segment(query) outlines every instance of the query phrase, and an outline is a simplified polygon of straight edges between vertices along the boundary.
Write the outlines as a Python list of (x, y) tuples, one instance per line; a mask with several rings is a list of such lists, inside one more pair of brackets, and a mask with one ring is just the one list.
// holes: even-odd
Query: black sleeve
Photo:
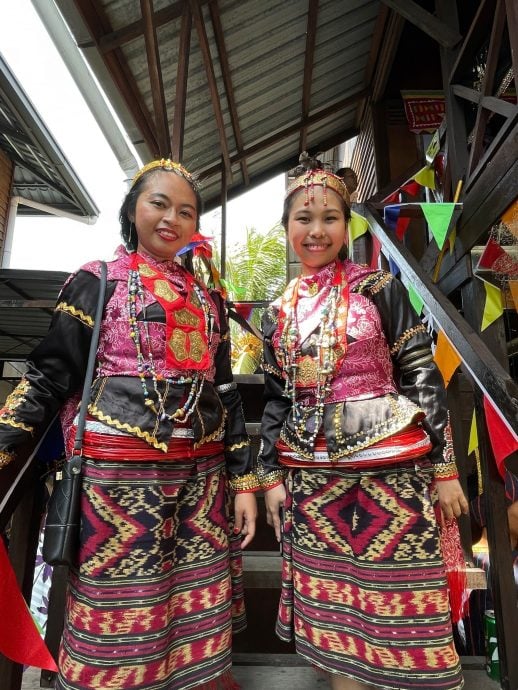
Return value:
[(224, 301), (218, 293), (211, 293), (212, 297), (217, 306), (219, 315), (221, 339), (215, 358), (215, 386), (227, 414), (225, 430), (225, 452), (228, 469), (231, 475), (239, 476), (248, 475), (253, 472), (253, 460), (250, 440), (246, 430), (244, 413), (240, 394), (234, 381), (231, 365), (231, 344), (228, 318)]
[(272, 339), (277, 323), (275, 313), (271, 307), (263, 314), (262, 329), (264, 338), (263, 351), (263, 364), (265, 385), (264, 390), (264, 397), (265, 405), (261, 422), (261, 446), (257, 461), (258, 473), (263, 484), (268, 483), (265, 479), (270, 473), (279, 471), (278, 454), (275, 444), (279, 438), (282, 427), (289, 413), (291, 406), (291, 401), (284, 395), (285, 383), (282, 373), (275, 356)]
[(21, 381), (8, 397), (0, 413), (0, 467), (14, 458), (17, 447), (34, 446), (64, 402), (81, 387), (86, 369), (99, 291), (99, 279), (90, 272), (80, 270), (69, 278), (59, 295), (48, 333), (27, 359), (28, 368)]
[(448, 424), (447, 396), (442, 376), (433, 359), (432, 348), (432, 340), (410, 302), (407, 291), (400, 281), (387, 273), (380, 273), (377, 287), (373, 286), (371, 296), (378, 309), (393, 361), (395, 383), (400, 392), (419, 406), (425, 413), (423, 425), (430, 437), (433, 447), (430, 456), (433, 463), (443, 462)]

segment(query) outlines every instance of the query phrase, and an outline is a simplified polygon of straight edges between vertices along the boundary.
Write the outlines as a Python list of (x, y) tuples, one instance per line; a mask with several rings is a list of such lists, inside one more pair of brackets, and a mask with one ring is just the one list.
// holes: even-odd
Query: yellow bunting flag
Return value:
[(478, 434), (476, 422), (476, 415), (474, 410), (473, 413), (470, 430), (468, 450), (468, 456), (477, 449), (479, 445), (478, 440)]
[(439, 331), (434, 355), (434, 359), (443, 377), (446, 387), (448, 385), (454, 373), (462, 361), (460, 357), (455, 349), (447, 338), (443, 331)]
[(517, 310), (518, 312), (518, 280), (512, 280), (508, 282), (509, 288), (513, 300), (516, 312)]
[(420, 170), (416, 173), (412, 179), (420, 184), (425, 187), (435, 190), (435, 173), (432, 167), (426, 166)]
[(351, 219), (349, 223), (349, 229), (350, 241), (353, 242), (358, 238), (364, 234), (365, 234), (369, 226), (367, 219), (362, 216), (354, 211), (351, 211)]
[(496, 321), (503, 313), (503, 302), (501, 290), (493, 285), (483, 280), (486, 293), (486, 298), (481, 327), (481, 331), (483, 331), (490, 325)]

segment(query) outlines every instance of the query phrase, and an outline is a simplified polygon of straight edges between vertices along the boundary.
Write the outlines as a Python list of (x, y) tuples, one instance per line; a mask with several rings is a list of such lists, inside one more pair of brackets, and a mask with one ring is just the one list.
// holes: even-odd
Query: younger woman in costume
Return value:
[[(249, 544), (255, 532), (256, 509), (254, 491), (257, 487), (240, 399), (231, 373), (228, 323), (222, 296), (209, 291), (175, 260), (176, 254), (190, 242), (198, 227), (201, 201), (196, 181), (182, 165), (163, 159), (147, 164), (135, 177), (119, 214), (124, 245), (108, 265), (107, 295), (99, 343), (96, 376), (93, 383), (83, 447), (82, 535), (76, 570), (71, 573), (57, 684), (58, 690), (178, 690), (235, 687), (230, 673), (232, 622), (236, 631), (245, 626), (240, 575), (240, 548)], [(0, 458), (4, 466), (11, 461), (22, 444), (33, 443), (62, 405), (66, 443), (74, 440), (73, 420), (86, 366), (99, 285), (99, 261), (85, 265), (68, 279), (59, 297), (48, 335), (31, 355), (27, 374), (9, 397), (0, 415)], [(235, 518), (231, 518), (229, 482), (233, 490)]]
[(265, 494), (268, 521), (283, 544), (283, 584), (276, 631), (281, 640), (295, 640), (297, 652), (319, 668), (328, 672), (333, 690), (353, 690), (368, 688), (457, 690), (463, 683), (459, 660), (453, 646), (446, 577), (434, 507), (437, 497), (445, 520), (451, 521), (467, 509), (452, 453), (444, 385), (432, 358), (430, 338), (410, 305), (405, 288), (391, 274), (342, 260), (350, 214), (348, 193), (342, 179), (322, 169), (309, 169), (288, 186), (283, 217), (289, 241), (301, 261), (302, 272), (265, 314), (263, 323), (266, 404), (262, 420), (262, 445), (258, 459), (258, 472)]

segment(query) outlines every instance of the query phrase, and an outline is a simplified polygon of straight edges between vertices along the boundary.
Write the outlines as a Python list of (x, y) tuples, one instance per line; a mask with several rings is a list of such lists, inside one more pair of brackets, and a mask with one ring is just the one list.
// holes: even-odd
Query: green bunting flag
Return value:
[(456, 204), (454, 203), (420, 203), (423, 213), (437, 243), (439, 250), (442, 250), (453, 216)]
[(410, 301), (417, 314), (420, 315), (424, 304), (424, 302), (420, 296), (411, 285), (407, 285), (408, 292)]
[(349, 222), (349, 232), (351, 241), (353, 242), (359, 237), (363, 235), (367, 230), (369, 226), (367, 220), (362, 216), (354, 211), (351, 211), (351, 218)]

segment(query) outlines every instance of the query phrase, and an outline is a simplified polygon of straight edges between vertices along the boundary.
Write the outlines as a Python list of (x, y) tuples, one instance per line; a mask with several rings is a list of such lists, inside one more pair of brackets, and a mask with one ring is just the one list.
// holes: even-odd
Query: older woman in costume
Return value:
[(410, 304), (405, 288), (391, 274), (342, 260), (350, 215), (348, 193), (343, 180), (325, 170), (309, 168), (288, 186), (283, 219), (290, 243), (301, 261), (302, 275), (291, 282), (280, 299), (266, 312), (263, 323), (266, 404), (262, 421), (262, 445), (258, 460), (258, 474), (264, 488), (268, 520), (283, 543), (283, 584), (276, 632), (282, 640), (295, 640), (297, 652), (317, 667), (328, 672), (333, 690), (350, 690), (364, 688), (458, 690), (463, 684), (459, 660), (453, 645), (445, 566), (434, 506), (437, 497), (446, 522), (454, 532), (453, 546), (459, 546), (454, 517), (468, 510), (459, 482), (449, 435), (445, 388), (432, 358), (431, 340)]
[[(231, 672), (231, 633), (244, 627), (239, 550), (254, 537), (256, 511), (254, 491), (257, 485), (238, 392), (231, 373), (229, 332), (224, 303), (219, 293), (209, 291), (174, 259), (180, 250), (190, 243), (199, 223), (201, 201), (196, 181), (181, 164), (163, 159), (147, 164), (135, 177), (119, 214), (124, 244), (108, 267), (107, 293), (83, 447), (82, 537), (76, 567), (71, 574), (56, 688), (63, 690), (234, 688)], [(38, 436), (61, 407), (66, 443), (73, 441), (75, 410), (86, 366), (99, 285), (99, 262), (93, 261), (71, 275), (61, 292), (48, 334), (32, 354), (26, 375), (8, 399), (0, 417), (0, 457), (3, 466), (13, 459), (19, 447)]]

